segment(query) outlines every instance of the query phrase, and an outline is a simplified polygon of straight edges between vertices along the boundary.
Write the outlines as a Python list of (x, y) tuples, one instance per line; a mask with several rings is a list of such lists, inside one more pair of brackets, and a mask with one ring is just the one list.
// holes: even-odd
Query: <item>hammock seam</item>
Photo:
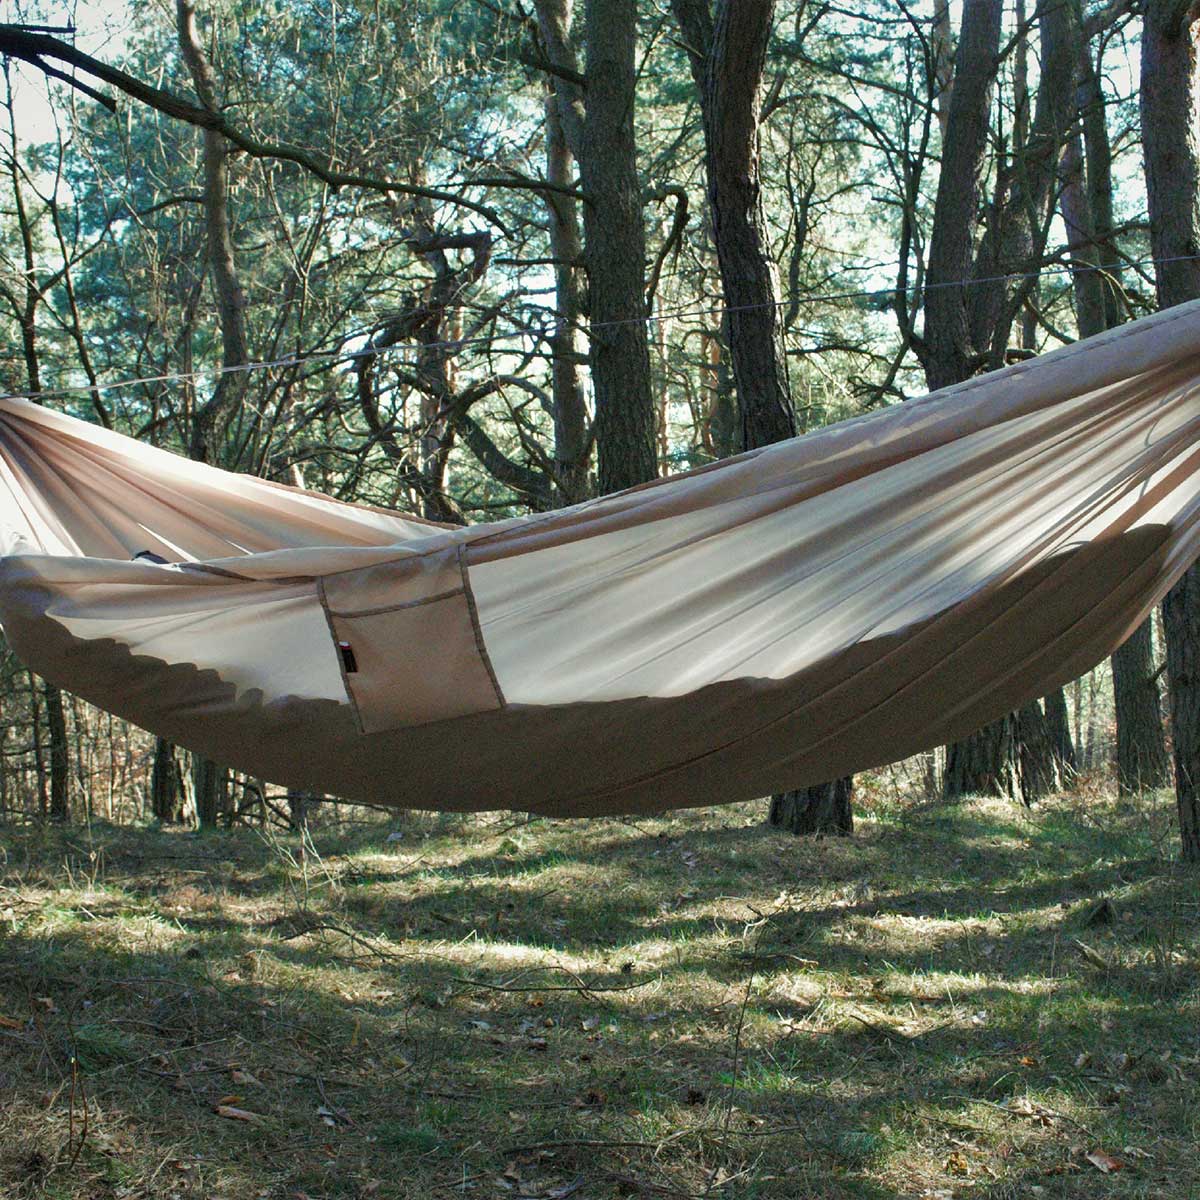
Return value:
[(327, 600), (324, 578), (318, 575), (315, 579), (317, 597), (325, 619), (335, 660), (337, 664), (343, 688), (347, 698), (347, 703), (353, 715), (356, 727), (360, 736), (366, 736), (365, 725), (347, 675), (346, 663), (342, 655), (338, 651), (338, 636), (333, 623), (334, 618)]
[(341, 610), (329, 609), (330, 616), (349, 619), (381, 615), (414, 608), (452, 598), (463, 593), (464, 589), (460, 587), (442, 591), (433, 595), (415, 600), (363, 609)]
[(457, 558), (463, 585), (463, 589), (477, 651), (494, 690), (500, 709), (505, 710), (509, 705), (499, 681), (484, 639), (474, 593), (470, 581), (466, 555), (467, 547), (466, 543), (459, 543)]

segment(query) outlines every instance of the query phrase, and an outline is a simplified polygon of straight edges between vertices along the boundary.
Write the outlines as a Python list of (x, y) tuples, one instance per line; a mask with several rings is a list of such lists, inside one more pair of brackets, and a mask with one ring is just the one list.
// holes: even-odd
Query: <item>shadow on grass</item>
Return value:
[[(49, 835), (10, 848), (10, 889), (43, 905), (15, 911), (0, 940), (5, 1085), (20, 1145), (0, 1155), (0, 1188), (47, 1195), (153, 1194), (151, 1161), (172, 1153), (176, 1176), (200, 1194), (295, 1196), (547, 1195), (579, 1182), (576, 1194), (886, 1197), (946, 1189), (961, 1195), (1135, 1196), (1188, 1196), (1180, 1170), (1164, 1185), (1170, 1158), (1195, 1135), (1197, 1110), (1186, 1063), (1197, 1054), (1195, 881), (1148, 857), (1139, 836), (1051, 837), (1027, 822), (960, 809), (925, 827), (880, 827), (849, 843), (790, 842), (744, 822), (717, 828), (677, 818), (658, 827), (533, 825), (499, 832), (465, 822), (389, 847), (382, 834), (318, 842), (323, 861), (298, 870), (260, 841), (95, 829), (90, 845)], [(1101, 1146), (1139, 1150), (1122, 1173), (1101, 1177), (1080, 1153)], [(65, 1173), (76, 1128), (81, 1090), (96, 1109), (90, 1143)], [(1088, 926), (1078, 902), (1118, 893), (1113, 926)], [(93, 885), (62, 864), (82, 847), (103, 861)]]

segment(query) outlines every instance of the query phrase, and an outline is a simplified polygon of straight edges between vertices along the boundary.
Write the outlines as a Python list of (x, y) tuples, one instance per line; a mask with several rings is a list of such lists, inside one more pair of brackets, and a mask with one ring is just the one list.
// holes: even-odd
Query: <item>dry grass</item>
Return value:
[(656, 820), (576, 824), (414, 816), (359, 831), (268, 843), (248, 832), (214, 836), (105, 828), (67, 833), (0, 829), (0, 1197), (543, 1197), (1157, 1197), (1200, 1197), (1200, 891), (1196, 874), (1174, 865), (1166, 801), (1122, 809), (1100, 797), (1045, 806), (1033, 815), (993, 802), (907, 814), (881, 807), (850, 842), (793, 841), (764, 830), (757, 805)]

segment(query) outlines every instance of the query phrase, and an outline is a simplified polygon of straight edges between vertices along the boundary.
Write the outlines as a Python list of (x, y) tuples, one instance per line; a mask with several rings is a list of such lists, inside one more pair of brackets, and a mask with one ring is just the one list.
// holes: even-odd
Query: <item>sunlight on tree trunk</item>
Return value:
[[(1141, 105), (1147, 193), (1159, 305), (1164, 308), (1200, 298), (1200, 159), (1200, 89), (1197, 84), (1196, 5), (1178, 0), (1148, 0), (1145, 10), (1141, 62), (1142, 90)], [(1192, 566), (1167, 595), (1162, 608), (1166, 648), (1176, 792), (1183, 858), (1200, 862), (1200, 566)]]

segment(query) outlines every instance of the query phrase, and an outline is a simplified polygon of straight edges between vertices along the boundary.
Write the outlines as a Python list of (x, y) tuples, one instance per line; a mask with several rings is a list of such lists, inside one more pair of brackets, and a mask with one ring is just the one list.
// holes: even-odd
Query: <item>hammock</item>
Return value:
[(12, 647), (30, 668), (97, 705), (215, 760), (281, 784), (363, 801), (442, 810), (522, 809), (565, 817), (739, 801), (888, 763), (961, 736), (1088, 670), (1123, 641), (1200, 551), (1200, 304), (1189, 304), (947, 390), (662, 481), (550, 513), (455, 529), (198, 464), (23, 400), (0, 400), (0, 619)]

